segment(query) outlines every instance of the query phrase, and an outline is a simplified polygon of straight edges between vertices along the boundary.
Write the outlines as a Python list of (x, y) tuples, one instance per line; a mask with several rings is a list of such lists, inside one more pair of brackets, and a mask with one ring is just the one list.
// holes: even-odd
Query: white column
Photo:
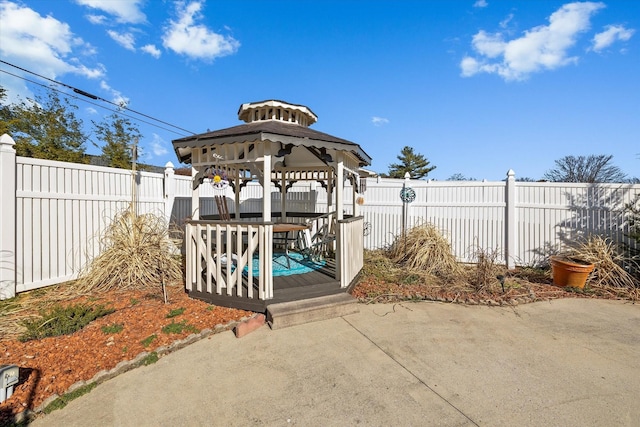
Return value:
[(197, 173), (196, 169), (192, 167), (192, 192), (191, 215), (191, 220), (200, 220), (200, 201), (199, 190), (200, 186), (193, 188), (193, 184), (195, 180), (196, 173)]
[(173, 208), (175, 197), (175, 173), (174, 166), (171, 162), (167, 162), (165, 166), (164, 175), (164, 216), (167, 224), (171, 222), (171, 215)]
[(507, 172), (506, 189), (506, 206), (505, 253), (505, 260), (507, 268), (511, 269), (515, 267), (515, 259), (517, 255), (518, 242), (517, 241), (517, 232), (516, 189), (515, 172), (511, 169)]
[(357, 200), (358, 194), (356, 190), (359, 190), (359, 177), (355, 175), (353, 179), (354, 183), (352, 186), (352, 195), (353, 217), (355, 217), (359, 216), (360, 212), (359, 205), (357, 204)]
[(344, 219), (343, 211), (344, 197), (344, 165), (341, 153), (336, 153), (339, 158), (337, 163), (335, 183), (336, 205), (336, 217), (338, 221)]
[(16, 153), (14, 148), (15, 142), (8, 134), (3, 134), (0, 138), (0, 204), (2, 207), (0, 210), (0, 300), (11, 298), (16, 295)]
[(281, 204), (280, 208), (281, 212), (281, 221), (283, 222), (287, 222), (286, 213), (286, 194), (287, 190), (286, 187), (287, 183), (286, 178), (287, 174), (283, 170), (280, 184), (281, 186)]
[(272, 159), (271, 154), (270, 143), (265, 143), (265, 150), (263, 166), (263, 184), (262, 182), (263, 190), (263, 220), (268, 222), (272, 220), (271, 215), (271, 196), (270, 192)]

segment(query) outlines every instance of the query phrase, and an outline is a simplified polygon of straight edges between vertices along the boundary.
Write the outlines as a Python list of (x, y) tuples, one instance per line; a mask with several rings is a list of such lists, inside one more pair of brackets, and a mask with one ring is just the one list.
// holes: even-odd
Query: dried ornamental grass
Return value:
[(499, 283), (498, 275), (504, 274), (504, 268), (501, 268), (497, 263), (498, 255), (499, 255), (497, 250), (490, 250), (478, 248), (475, 252), (476, 263), (473, 268), (469, 270), (468, 281), (473, 286), (474, 290), (479, 291), (485, 289), (490, 289), (492, 285)]
[(88, 266), (81, 274), (76, 284), (77, 288), (84, 292), (117, 290), (133, 290), (160, 289), (161, 284), (178, 280), (182, 277), (181, 263), (179, 259), (172, 254), (173, 243), (169, 236), (168, 226), (162, 218), (152, 214), (137, 215), (128, 209), (115, 216), (101, 240), (101, 244), (104, 249)]
[(610, 239), (601, 236), (591, 235), (584, 241), (572, 248), (570, 256), (580, 259), (593, 264), (595, 268), (591, 274), (589, 280), (590, 286), (613, 290), (612, 288), (628, 291), (633, 298), (638, 299), (640, 288), (640, 282), (626, 271), (623, 265), (633, 263), (631, 259), (624, 256)]
[(434, 225), (427, 223), (422, 223), (406, 231), (404, 235), (398, 235), (388, 250), (389, 257), (395, 262), (403, 265), (407, 268), (420, 270), (426, 273), (435, 275), (441, 277), (450, 277), (459, 273), (460, 268), (452, 252), (450, 244), (447, 240)]

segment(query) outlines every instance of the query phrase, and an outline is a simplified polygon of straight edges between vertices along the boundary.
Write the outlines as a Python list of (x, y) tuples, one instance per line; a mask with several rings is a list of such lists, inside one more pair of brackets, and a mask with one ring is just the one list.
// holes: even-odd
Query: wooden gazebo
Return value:
[[(180, 162), (191, 163), (193, 172), (192, 217), (186, 224), (185, 238), (186, 268), (186, 289), (190, 296), (219, 305), (263, 312), (269, 304), (299, 300), (346, 292), (363, 266), (363, 220), (358, 211), (361, 168), (370, 164), (371, 159), (358, 144), (310, 129), (318, 118), (308, 107), (275, 100), (241, 104), (237, 117), (246, 123), (241, 125), (174, 140), (173, 144)], [(326, 191), (326, 206), (313, 206), (303, 212), (288, 210), (287, 192), (297, 181), (317, 181)], [(200, 214), (200, 185), (204, 182), (230, 187), (233, 195), (222, 200), (232, 213), (230, 219), (222, 215), (206, 216)], [(274, 246), (283, 247), (286, 254), (299, 253), (315, 267), (302, 274), (274, 275)], [(241, 212), (241, 191), (250, 180), (259, 182), (263, 191), (261, 212)], [(345, 190), (347, 181), (351, 197)], [(345, 216), (346, 207), (352, 214)]]

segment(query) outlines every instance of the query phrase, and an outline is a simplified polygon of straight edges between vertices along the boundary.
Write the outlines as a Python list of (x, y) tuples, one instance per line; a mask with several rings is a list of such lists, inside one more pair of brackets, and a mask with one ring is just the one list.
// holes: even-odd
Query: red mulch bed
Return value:
[[(252, 312), (215, 306), (188, 297), (182, 288), (169, 288), (169, 304), (164, 304), (162, 298), (142, 291), (111, 292), (90, 299), (91, 304), (102, 305), (115, 309), (113, 313), (95, 320), (81, 330), (71, 335), (21, 342), (15, 337), (0, 337), (0, 365), (10, 364), (20, 366), (20, 383), (14, 387), (13, 395), (0, 405), (0, 425), (9, 424), (14, 415), (27, 410), (34, 410), (46, 399), (55, 394), (62, 395), (76, 382), (90, 380), (100, 371), (113, 369), (119, 362), (131, 360), (143, 352), (151, 352), (161, 346), (167, 346), (190, 335), (195, 330), (213, 329), (217, 325), (226, 325), (252, 315)], [(193, 327), (180, 333), (164, 333), (161, 328), (172, 323), (184, 322)], [(102, 327), (110, 325), (122, 325), (122, 331), (115, 333), (104, 333)], [(156, 338), (146, 348), (142, 341), (155, 334)], [(168, 318), (170, 311), (184, 309), (183, 314)], [(87, 298), (77, 298), (67, 303), (88, 302)]]

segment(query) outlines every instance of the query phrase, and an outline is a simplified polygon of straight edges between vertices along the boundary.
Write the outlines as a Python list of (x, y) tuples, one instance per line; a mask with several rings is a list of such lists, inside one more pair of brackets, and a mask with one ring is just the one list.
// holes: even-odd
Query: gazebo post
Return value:
[(338, 153), (337, 169), (336, 167), (335, 185), (334, 185), (336, 197), (336, 219), (339, 221), (344, 219), (343, 211), (344, 179), (344, 165), (342, 155)]
[[(199, 191), (200, 185), (194, 187), (192, 190), (191, 214), (191, 220), (199, 220), (200, 218), (199, 213), (200, 215), (200, 200)], [(195, 178), (197, 173), (196, 169), (192, 167), (192, 181), (195, 185)]]
[(287, 222), (286, 215), (286, 187), (287, 183), (286, 179), (287, 175), (286, 171), (282, 171), (281, 182), (280, 184), (281, 186), (280, 190), (281, 194), (281, 201), (280, 205), (281, 217), (281, 222)]
[(237, 169), (235, 172), (234, 202), (235, 208), (235, 212), (234, 217), (236, 220), (240, 220), (240, 201), (241, 181)]
[(359, 216), (359, 210), (360, 212), (359, 206), (357, 203), (357, 193), (356, 189), (358, 188), (359, 183), (359, 179), (355, 174), (354, 176), (352, 188), (352, 206), (353, 216), (355, 217)]
[(271, 206), (270, 185), (272, 162), (271, 155), (271, 151), (270, 144), (265, 144), (264, 148), (263, 175), (263, 180), (262, 184), (263, 188), (263, 221), (268, 222), (272, 221), (271, 214)]

